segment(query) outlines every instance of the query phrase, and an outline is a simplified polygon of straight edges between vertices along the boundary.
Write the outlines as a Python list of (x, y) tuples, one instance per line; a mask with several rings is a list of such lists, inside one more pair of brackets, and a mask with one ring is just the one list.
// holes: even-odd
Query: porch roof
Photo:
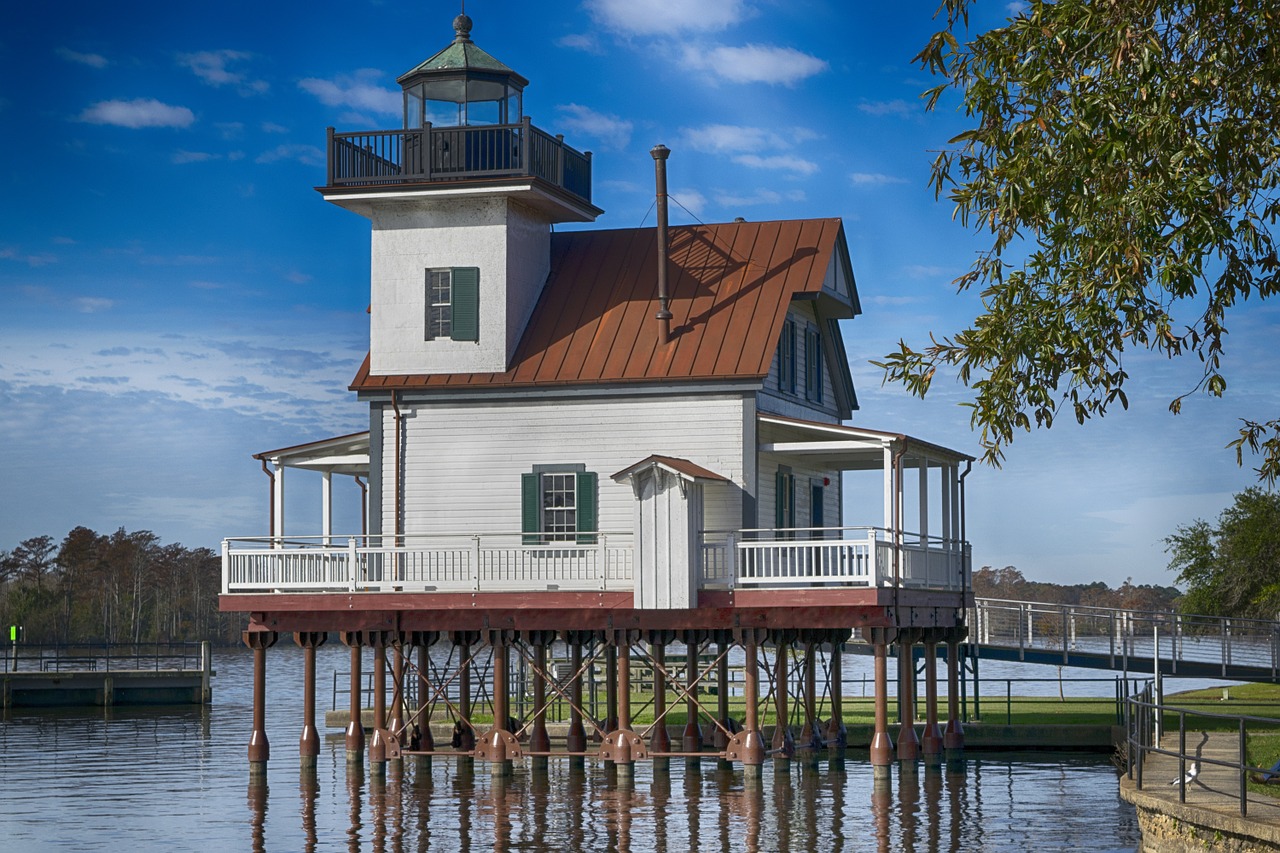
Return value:
[(757, 417), (760, 451), (790, 455), (808, 455), (829, 467), (841, 470), (878, 470), (884, 468), (884, 451), (900, 451), (914, 459), (926, 459), (930, 467), (970, 462), (976, 458), (965, 453), (904, 434), (793, 418), (769, 413), (760, 413)]
[(350, 434), (253, 454), (254, 459), (273, 463), (281, 467), (303, 469), (357, 476), (368, 476), (370, 468), (370, 432), (363, 432)]

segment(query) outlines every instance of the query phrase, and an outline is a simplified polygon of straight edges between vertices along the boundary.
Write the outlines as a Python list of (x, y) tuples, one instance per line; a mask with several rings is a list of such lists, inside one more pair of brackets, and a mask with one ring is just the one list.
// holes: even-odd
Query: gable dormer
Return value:
[(472, 20), (463, 14), (454, 20), (454, 42), (400, 77), (404, 99), (404, 128), (347, 134), (329, 131), (327, 184), (319, 189), (328, 201), (371, 219), (371, 282), (370, 373), (375, 376), (474, 373), (499, 373), (507, 369), (550, 270), (550, 231), (554, 223), (593, 221), (602, 211), (591, 203), (591, 156), (534, 127), (522, 110), (525, 79), (476, 46), (471, 39)]

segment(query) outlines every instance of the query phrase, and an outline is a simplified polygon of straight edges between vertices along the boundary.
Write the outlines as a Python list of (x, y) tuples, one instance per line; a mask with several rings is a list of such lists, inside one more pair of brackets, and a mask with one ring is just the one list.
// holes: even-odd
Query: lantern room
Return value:
[(522, 92), (528, 81), (474, 44), (470, 36), (473, 21), (463, 13), (454, 19), (455, 39), (448, 46), (397, 79), (404, 90), (404, 127), (408, 130), (431, 126), (469, 126), (518, 124), (522, 117)]

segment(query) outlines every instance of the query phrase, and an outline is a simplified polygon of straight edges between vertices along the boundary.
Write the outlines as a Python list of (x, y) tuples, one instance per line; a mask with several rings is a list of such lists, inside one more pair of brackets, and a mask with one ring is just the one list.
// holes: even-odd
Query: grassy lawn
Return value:
[[(1164, 703), (1209, 714), (1257, 716), (1280, 720), (1280, 685), (1255, 683), (1232, 686), (1225, 689), (1228, 698), (1224, 700), (1224, 688), (1211, 688), (1166, 695)], [(1222, 720), (1188, 713), (1186, 717), (1187, 729), (1221, 731), (1238, 729), (1238, 723), (1232, 720)], [(1280, 722), (1273, 726), (1250, 722), (1248, 730), (1280, 730)], [(1165, 722), (1168, 729), (1176, 729), (1179, 716), (1166, 714)]]

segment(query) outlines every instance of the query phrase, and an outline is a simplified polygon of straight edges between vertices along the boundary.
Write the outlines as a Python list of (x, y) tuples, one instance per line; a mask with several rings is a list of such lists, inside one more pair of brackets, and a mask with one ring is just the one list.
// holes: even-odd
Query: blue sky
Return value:
[[(450, 42), (455, 2), (72, 3), (12, 6), (0, 36), (0, 468), (5, 473), (0, 550), (39, 533), (62, 537), (72, 527), (150, 529), (166, 541), (215, 548), (222, 536), (266, 533), (266, 479), (250, 453), (367, 428), (367, 413), (345, 389), (367, 348), (369, 222), (323, 202), (313, 188), (324, 182), (324, 131), (398, 128), (400, 99), (394, 78)], [(882, 356), (903, 336), (916, 344), (968, 322), (981, 305), (952, 286), (979, 246), (926, 185), (933, 153), (964, 126), (953, 102), (927, 114), (918, 97), (931, 80), (910, 61), (935, 28), (933, 0), (892, 4), (805, 0), (598, 0), (533, 4), (471, 0), (475, 42), (530, 79), (524, 106), (536, 125), (593, 152), (600, 228), (652, 224), (652, 145), (668, 144), (674, 222), (842, 216), (865, 312), (844, 330), (861, 405), (858, 425), (905, 432), (978, 455), (959, 385), (941, 378), (923, 403), (881, 382), (868, 360)], [(1169, 399), (1194, 387), (1199, 365), (1129, 353), (1131, 409), (1080, 427), (1064, 418), (1050, 431), (1018, 436), (1002, 471), (979, 466), (969, 478), (969, 531), (976, 565), (1015, 565), (1030, 577), (1063, 582), (1170, 583), (1161, 538), (1197, 517), (1212, 518), (1254, 477), (1225, 450), (1240, 417), (1273, 418), (1280, 400), (1273, 355), (1278, 307), (1247, 303), (1231, 314), (1226, 399), (1191, 398), (1178, 418), (1166, 413)], [(287, 529), (301, 533), (318, 517), (316, 486), (301, 475), (290, 480)], [(355, 530), (356, 488), (338, 477), (338, 529)], [(977, 30), (999, 24), (1016, 7), (979, 2), (972, 24)]]

